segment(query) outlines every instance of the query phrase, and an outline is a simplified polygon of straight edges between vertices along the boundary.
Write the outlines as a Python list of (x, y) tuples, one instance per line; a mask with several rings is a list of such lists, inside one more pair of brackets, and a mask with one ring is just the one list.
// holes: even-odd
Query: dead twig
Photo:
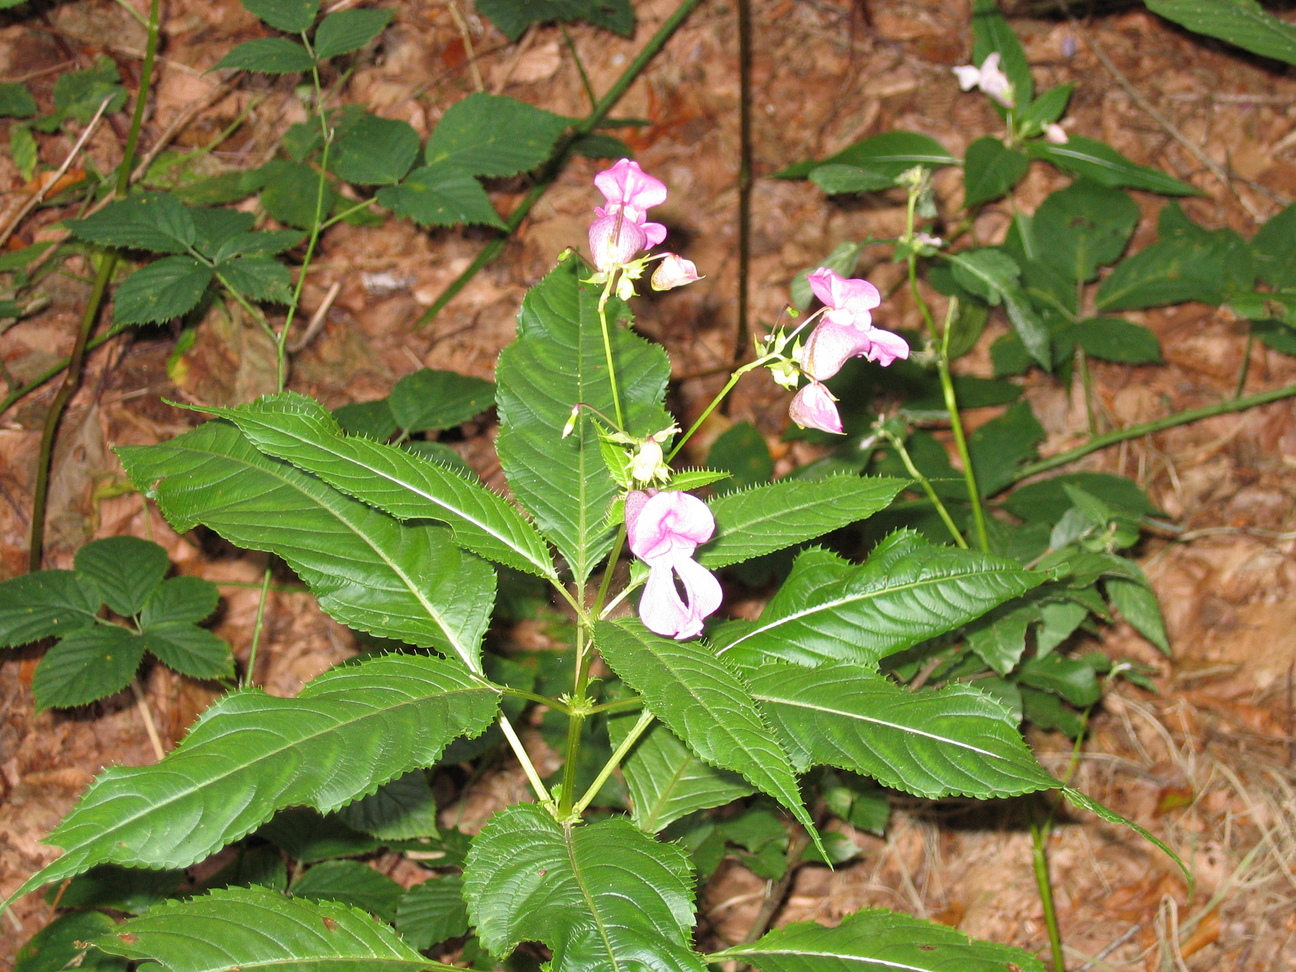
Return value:
[(340, 292), (342, 285), (341, 281), (335, 281), (326, 293), (323, 299), (310, 319), (305, 329), (299, 338), (288, 344), (287, 350), (294, 355), (304, 349), (314, 338), (322, 328), (328, 312)]

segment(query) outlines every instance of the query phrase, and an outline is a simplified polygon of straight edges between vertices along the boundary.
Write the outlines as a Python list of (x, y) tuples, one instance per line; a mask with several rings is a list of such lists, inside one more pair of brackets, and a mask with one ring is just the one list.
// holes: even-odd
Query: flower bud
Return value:
[(700, 279), (694, 263), (673, 253), (667, 253), (658, 265), (651, 277), (650, 284), (654, 290), (665, 291), (689, 284)]
[(824, 385), (813, 381), (800, 389), (789, 406), (789, 417), (801, 428), (812, 428), (835, 434), (843, 434), (843, 429), (834, 398)]

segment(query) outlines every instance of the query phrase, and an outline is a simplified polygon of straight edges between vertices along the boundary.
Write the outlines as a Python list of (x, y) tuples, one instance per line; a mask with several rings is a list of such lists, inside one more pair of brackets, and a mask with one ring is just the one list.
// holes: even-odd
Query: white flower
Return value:
[(1015, 107), (1015, 95), (1013, 86), (1004, 72), (999, 68), (1000, 56), (999, 52), (993, 52), (987, 56), (979, 67), (971, 65), (957, 66), (952, 69), (956, 75), (961, 89), (965, 91), (978, 87), (988, 96), (1006, 108)]

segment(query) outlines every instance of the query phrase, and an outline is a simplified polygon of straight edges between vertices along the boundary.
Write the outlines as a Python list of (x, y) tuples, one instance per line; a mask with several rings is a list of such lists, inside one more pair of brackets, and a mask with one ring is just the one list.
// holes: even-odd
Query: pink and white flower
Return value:
[(862, 279), (845, 279), (830, 269), (821, 267), (807, 277), (813, 293), (825, 304), (824, 318), (811, 334), (797, 357), (802, 369), (813, 381), (822, 382), (834, 376), (849, 357), (861, 356), (884, 366), (909, 356), (909, 346), (901, 336), (872, 326), (870, 311), (880, 303), (880, 294), (872, 284)]
[(663, 242), (667, 232), (664, 225), (647, 221), (647, 210), (664, 202), (668, 194), (665, 184), (643, 172), (638, 163), (628, 159), (621, 159), (608, 169), (597, 174), (593, 181), (605, 198), (606, 205), (595, 209), (596, 218), (589, 228), (591, 254), (596, 267), (602, 272), (628, 262), (639, 252)]
[(983, 61), (979, 67), (971, 65), (957, 66), (952, 69), (956, 75), (961, 89), (967, 91), (977, 87), (1005, 108), (1015, 107), (1015, 93), (1012, 83), (1000, 67), (1000, 52), (991, 52)]
[(674, 253), (667, 253), (658, 265), (651, 277), (650, 284), (654, 290), (661, 291), (669, 290), (695, 282), (700, 278), (694, 263)]
[(636, 491), (627, 494), (625, 506), (628, 543), (631, 551), (649, 566), (649, 575), (640, 599), (639, 614), (644, 625), (656, 634), (681, 640), (692, 638), (701, 633), (704, 619), (718, 609), (722, 601), (722, 589), (714, 575), (692, 559), (697, 546), (711, 539), (715, 529), (715, 521), (707, 505), (699, 499), (682, 491)]
[(823, 383), (812, 381), (800, 389), (794, 397), (789, 408), (789, 417), (801, 428), (812, 428), (835, 434), (843, 434), (843, 428), (834, 398)]

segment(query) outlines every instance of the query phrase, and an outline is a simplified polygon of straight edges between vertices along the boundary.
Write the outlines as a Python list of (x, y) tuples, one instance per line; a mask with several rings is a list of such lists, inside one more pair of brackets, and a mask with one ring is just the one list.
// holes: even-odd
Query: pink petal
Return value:
[(794, 397), (789, 408), (789, 417), (802, 428), (813, 428), (836, 434), (843, 434), (843, 429), (834, 399), (825, 387), (817, 382), (811, 382), (802, 388)]
[[(644, 625), (656, 634), (681, 640), (694, 637), (703, 631), (703, 620), (719, 608), (723, 597), (722, 587), (712, 573), (684, 555), (668, 563), (663, 560), (652, 565), (639, 605), (639, 614)], [(675, 582), (677, 576), (686, 599), (681, 598)]]
[(835, 280), (841, 280), (840, 276), (830, 269), (825, 267), (821, 267), (807, 275), (807, 280), (814, 295), (826, 306), (835, 306)]
[(975, 65), (964, 65), (951, 68), (957, 77), (960, 88), (964, 91), (968, 91), (979, 84), (980, 78), (980, 71)]
[(609, 213), (592, 221), (589, 230), (589, 240), (592, 260), (597, 269), (605, 271), (615, 266), (630, 262), (647, 244), (644, 231), (640, 225), (618, 213)]
[(863, 353), (866, 358), (883, 366), (889, 366), (895, 359), (908, 359), (911, 350), (906, 342), (901, 336), (878, 328), (874, 328), (867, 332), (867, 348)]
[(644, 173), (637, 162), (627, 159), (621, 159), (610, 168), (599, 173), (594, 178), (595, 184), (610, 205), (625, 207), (637, 221), (642, 221), (646, 209), (663, 203), (667, 196), (667, 188), (663, 182)]
[(661, 243), (665, 238), (667, 234), (667, 228), (663, 224), (651, 222), (646, 222), (641, 220), (639, 223), (640, 229), (644, 232), (645, 240), (645, 249), (653, 247)]
[(654, 494), (630, 517), (629, 497), (627, 500), (627, 529), (629, 546), (633, 553), (653, 566), (658, 559), (665, 557), (673, 558), (682, 552), (685, 557), (690, 556), (697, 545), (710, 540), (715, 528), (714, 519), (707, 505), (695, 496), (681, 491), (662, 491)]
[(811, 334), (800, 354), (800, 363), (804, 372), (815, 381), (824, 381), (835, 375), (849, 358), (865, 353), (871, 345), (871, 331), (862, 331), (854, 327), (841, 325), (830, 318), (821, 322)]
[(669, 290), (695, 282), (700, 279), (694, 263), (673, 253), (668, 253), (661, 261), (651, 277), (650, 283), (654, 289), (660, 291)]
[(866, 280), (854, 278), (846, 279), (830, 269), (822, 267), (807, 276), (812, 292), (829, 308), (825, 316), (836, 324), (866, 328), (871, 322), (870, 309), (880, 305), (880, 294), (874, 286)]

